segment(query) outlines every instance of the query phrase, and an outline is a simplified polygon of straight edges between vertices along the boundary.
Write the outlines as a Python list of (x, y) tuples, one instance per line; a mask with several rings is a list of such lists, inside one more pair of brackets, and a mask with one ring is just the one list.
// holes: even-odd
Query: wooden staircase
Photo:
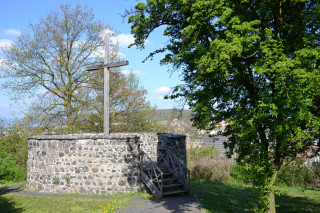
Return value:
[(160, 198), (166, 196), (189, 192), (190, 182), (190, 172), (187, 168), (185, 164), (179, 159), (168, 149), (164, 147), (160, 147), (162, 148), (158, 148), (159, 157), (157, 162), (152, 161), (146, 154), (145, 152), (141, 151), (141, 159), (140, 168), (141, 176), (142, 180), (155, 196)]

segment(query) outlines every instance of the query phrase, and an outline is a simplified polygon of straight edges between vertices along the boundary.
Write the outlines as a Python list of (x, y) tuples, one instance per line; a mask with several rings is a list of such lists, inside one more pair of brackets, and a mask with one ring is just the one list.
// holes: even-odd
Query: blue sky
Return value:
[[(29, 23), (38, 23), (41, 18), (47, 16), (50, 11), (58, 9), (61, 4), (69, 4), (74, 5), (78, 3), (92, 8), (96, 18), (111, 27), (118, 35), (118, 40), (120, 47), (119, 51), (125, 55), (125, 60), (129, 60), (129, 66), (123, 67), (123, 72), (134, 71), (138, 76), (144, 88), (148, 91), (147, 100), (150, 101), (152, 106), (156, 105), (158, 109), (167, 109), (178, 105), (174, 101), (162, 99), (163, 95), (167, 94), (173, 86), (181, 83), (178, 72), (173, 74), (168, 72), (169, 67), (165, 66), (160, 66), (159, 62), (162, 55), (157, 56), (151, 61), (142, 62), (150, 52), (161, 47), (166, 41), (160, 31), (156, 31), (149, 37), (146, 49), (141, 51), (134, 47), (129, 49), (127, 46), (134, 38), (130, 34), (130, 25), (121, 16), (126, 10), (134, 6), (138, 2), (134, 0), (45, 0), (1, 0), (0, 15), (0, 46), (5, 45), (16, 40), (19, 34), (27, 31)], [(12, 101), (5, 91), (0, 90), (0, 118), (4, 118), (21, 117), (20, 110), (23, 109), (23, 105), (16, 102)], [(0, 84), (4, 81), (0, 78)]]

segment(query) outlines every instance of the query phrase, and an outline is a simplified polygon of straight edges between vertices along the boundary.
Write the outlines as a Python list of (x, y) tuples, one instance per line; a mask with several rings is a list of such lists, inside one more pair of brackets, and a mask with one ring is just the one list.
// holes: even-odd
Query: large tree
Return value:
[(78, 5), (74, 7), (67, 5), (62, 5), (59, 10), (50, 12), (47, 17), (40, 20), (38, 24), (30, 24), (29, 28), (29, 32), (23, 33), (14, 44), (7, 48), (2, 48), (5, 63), (1, 68), (1, 76), (7, 79), (6, 84), (3, 86), (11, 92), (13, 92), (23, 98), (28, 94), (33, 94), (41, 92), (48, 93), (53, 101), (50, 101), (46, 108), (45, 113), (51, 114), (65, 120), (65, 124), (68, 128), (69, 133), (73, 132), (74, 124), (78, 117), (78, 113), (80, 109), (82, 99), (81, 95), (78, 91), (87, 86), (90, 79), (90, 73), (86, 72), (85, 68), (90, 65), (102, 62), (102, 58), (98, 53), (103, 46), (102, 32), (107, 28), (100, 22), (94, 20), (94, 16), (92, 10)]
[[(16, 94), (18, 99), (24, 99), (27, 94), (32, 95), (32, 104), (26, 111), (26, 118), (47, 132), (61, 133), (84, 132), (92, 131), (97, 132), (102, 132), (103, 128), (103, 70), (87, 72), (85, 67), (99, 63), (103, 63), (103, 49), (104, 45), (103, 36), (107, 29), (105, 25), (95, 20), (92, 10), (78, 5), (74, 7), (67, 5), (62, 5), (58, 11), (53, 11), (47, 17), (40, 20), (39, 24), (33, 24), (29, 26), (30, 31), (21, 35), (16, 43), (7, 48), (2, 49), (4, 57), (1, 68), (1, 76), (6, 78), (5, 88), (12, 94)], [(112, 69), (110, 82), (111, 116), (111, 131), (150, 131), (157, 127), (156, 122), (151, 116), (156, 112), (145, 99), (146, 91), (142, 87), (137, 77), (132, 74), (128, 76), (124, 75), (117, 69)], [(111, 60), (118, 60), (117, 45), (111, 44)]]
[[(226, 144), (230, 155), (236, 152), (238, 162), (254, 175), (254, 182), (260, 190), (260, 211), (275, 211), (274, 204), (273, 184), (277, 173), (286, 159), (313, 147), (315, 141), (319, 140), (320, 108), (320, 74), (320, 6), (318, 0), (281, 0), (267, 1), (245, 0), (194, 0), (190, 1), (176, 0), (147, 0), (146, 3), (138, 3), (130, 13), (129, 19), (135, 39), (134, 45), (143, 48), (146, 40), (153, 31), (158, 28), (162, 30), (168, 41), (163, 48), (151, 53), (150, 56), (156, 53), (166, 53), (161, 64), (171, 64), (176, 69), (181, 71), (185, 84), (177, 86), (171, 98), (186, 98), (193, 111), (193, 121), (197, 127), (210, 129), (214, 128), (214, 124), (224, 120), (229, 123), (225, 134), (229, 136), (229, 140)], [(320, 150), (314, 150), (316, 154)]]

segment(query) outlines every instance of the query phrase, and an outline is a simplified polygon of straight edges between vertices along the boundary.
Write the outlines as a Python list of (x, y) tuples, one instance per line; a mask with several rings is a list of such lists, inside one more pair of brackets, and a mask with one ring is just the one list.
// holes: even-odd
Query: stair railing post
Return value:
[(144, 165), (143, 160), (143, 150), (140, 154), (140, 172), (141, 172), (143, 168), (143, 163)]
[(162, 172), (160, 176), (161, 177), (160, 186), (160, 190), (162, 196), (163, 194), (163, 176)]

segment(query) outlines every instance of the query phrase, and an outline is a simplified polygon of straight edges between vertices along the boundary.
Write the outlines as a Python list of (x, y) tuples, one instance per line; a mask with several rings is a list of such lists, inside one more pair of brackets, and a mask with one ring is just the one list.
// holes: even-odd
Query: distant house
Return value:
[(210, 134), (204, 134), (194, 138), (188, 138), (187, 143), (188, 146), (191, 147), (208, 147), (215, 146), (220, 152), (225, 153), (226, 151), (226, 149), (224, 147), (224, 141), (225, 143), (228, 139), (228, 137), (220, 135), (215, 135), (211, 136)]
[(216, 128), (209, 133), (205, 133), (207, 132), (203, 130), (197, 131), (201, 134), (200, 135), (193, 138), (189, 137), (187, 140), (187, 145), (195, 147), (195, 146), (202, 147), (209, 147), (214, 146), (222, 153), (226, 153), (226, 149), (224, 147), (224, 142), (226, 142), (228, 141), (228, 137), (220, 135), (222, 133), (225, 131), (228, 124), (226, 121), (222, 121), (222, 122), (216, 124)]

